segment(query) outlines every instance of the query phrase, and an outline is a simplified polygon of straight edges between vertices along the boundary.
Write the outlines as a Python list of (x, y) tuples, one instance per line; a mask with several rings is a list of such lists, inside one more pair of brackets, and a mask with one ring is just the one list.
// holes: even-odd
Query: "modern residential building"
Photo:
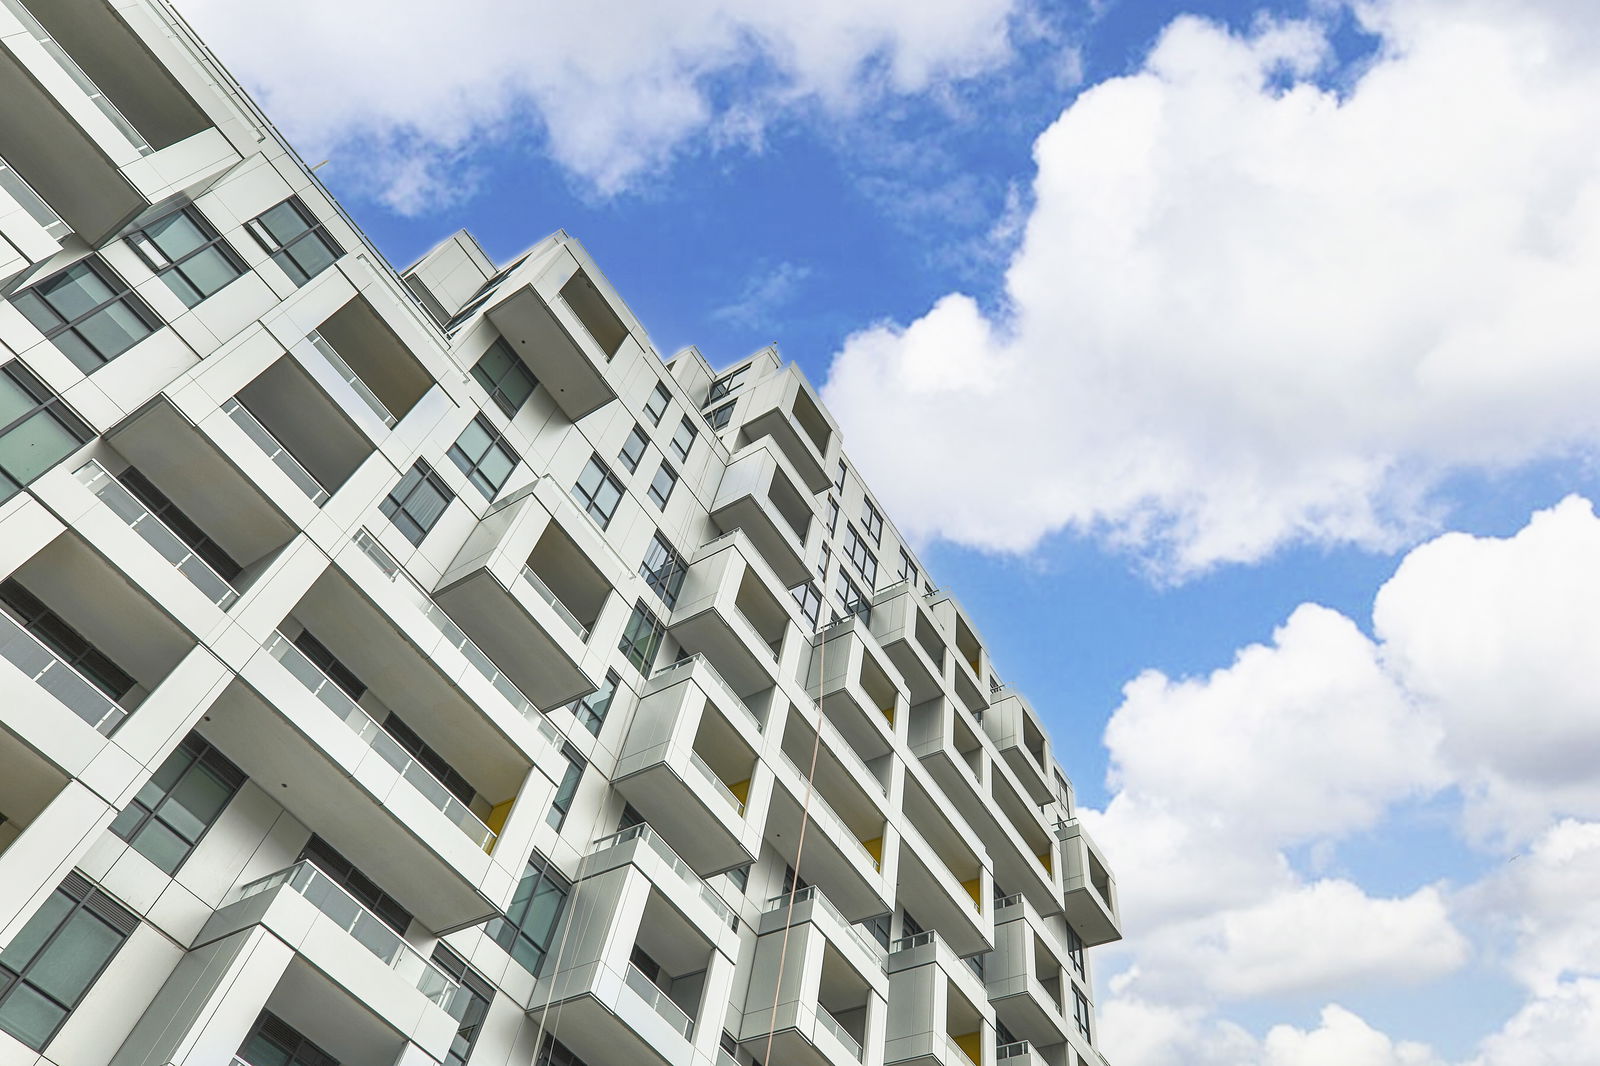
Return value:
[(69, 1066), (575, 1066), (892, 1066), (1098, 1066), (1087, 948), (1119, 939), (1115, 885), (1029, 699), (1000, 682), (981, 632), (953, 594), (936, 586), (843, 452), (840, 430), (800, 371), (768, 349), (718, 372), (693, 348), (665, 360), (581, 244), (559, 232), (502, 266), (462, 232), (395, 272), (164, 0), (0, 0), (0, 1063)]

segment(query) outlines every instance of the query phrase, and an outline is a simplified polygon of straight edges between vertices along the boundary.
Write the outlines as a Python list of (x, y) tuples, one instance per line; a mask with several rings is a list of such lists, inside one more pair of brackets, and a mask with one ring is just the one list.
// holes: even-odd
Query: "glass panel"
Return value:
[(531, 376), (519, 368), (515, 368), (514, 372), (501, 382), (501, 391), (514, 408), (519, 408), (533, 393), (536, 384)]
[(69, 330), (56, 335), (52, 341), (82, 373), (89, 374), (98, 369), (104, 362), (92, 347), (73, 330)]
[(491, 488), (497, 489), (505, 483), (514, 467), (514, 461), (500, 446), (494, 446), (481, 460), (478, 468)]
[(207, 238), (186, 211), (181, 211), (158, 221), (145, 228), (146, 235), (171, 259), (179, 259), (207, 243)]
[(456, 443), (458, 448), (465, 454), (468, 459), (474, 462), (481, 458), (492, 442), (493, 438), (480, 422), (475, 419), (465, 427)]
[(221, 250), (213, 246), (195, 255), (179, 268), (183, 274), (203, 296), (210, 296), (239, 276), (239, 272)]
[(109, 360), (125, 351), (151, 332), (150, 327), (125, 303), (119, 302), (110, 305), (77, 325), (76, 330), (83, 340), (94, 348), (102, 359)]
[(61, 325), (62, 321), (45, 303), (36, 293), (30, 291), (15, 296), (12, 300), (13, 305), (41, 332), (47, 332)]
[(314, 276), (333, 263), (337, 257), (319, 233), (313, 232), (295, 242), (288, 250), (297, 262), (308, 275)]
[(285, 245), (292, 239), (305, 231), (307, 227), (291, 201), (285, 201), (264, 213), (260, 218), (260, 222), (270, 235), (281, 245)]
[(25, 985), (18, 985), (0, 1007), (0, 1027), (34, 1049), (41, 1049), (68, 1013)]
[(33, 398), (6, 374), (0, 372), (0, 427), (3, 427), (19, 417), (35, 405)]
[(74, 905), (73, 901), (59, 891), (52, 894), (0, 955), (0, 963), (19, 971), (27, 966), (40, 947)]
[(114, 296), (113, 291), (85, 262), (71, 268), (55, 280), (40, 286), (39, 292), (60, 315), (69, 320), (85, 314)]
[(169, 875), (177, 870), (191, 850), (191, 842), (183, 838), (159, 821), (151, 819), (132, 842), (132, 847)]
[(197, 840), (225, 806), (233, 791), (204, 766), (196, 766), (183, 780), (157, 811), (158, 815), (191, 841)]
[(430, 529), (448, 505), (449, 498), (438, 491), (431, 483), (425, 481), (409, 498), (406, 503), (406, 510), (415, 521), (425, 529)]
[(27, 483), (54, 465), (77, 448), (80, 444), (61, 424), (47, 414), (42, 412), (17, 426), (0, 439), (0, 467), (20, 482)]
[(123, 938), (106, 923), (81, 908), (68, 921), (57, 936), (35, 962), (28, 974), (28, 980), (46, 993), (67, 1004), (75, 1004), (106, 962), (116, 951)]

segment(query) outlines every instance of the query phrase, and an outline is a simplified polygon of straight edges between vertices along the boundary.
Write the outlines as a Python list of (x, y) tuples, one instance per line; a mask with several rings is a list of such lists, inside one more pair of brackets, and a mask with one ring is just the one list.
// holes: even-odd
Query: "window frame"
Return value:
[(915, 583), (920, 573), (910, 554), (902, 547), (899, 551), (901, 561), (900, 580)]
[[(245, 228), (298, 289), (302, 287), (337, 263), (347, 252), (328, 231), (326, 224), (313, 212), (297, 194), (292, 194), (284, 200), (270, 207), (245, 223)], [(304, 227), (285, 243), (272, 233), (263, 220), (266, 216), (284, 205), (289, 205)], [(293, 251), (303, 241), (313, 236), (332, 257), (314, 272), (308, 272)]]
[(713, 431), (720, 431), (728, 426), (731, 421), (736, 402), (730, 402), (714, 409), (706, 416), (708, 424)]
[(708, 389), (707, 397), (701, 409), (735, 392), (744, 385), (738, 379), (751, 369), (752, 363), (747, 363), (714, 380)]
[(863, 498), (863, 504), (862, 523), (875, 546), (881, 547), (883, 520), (881, 513), (870, 499)]
[(637, 603), (619, 639), (618, 649), (641, 676), (648, 678), (664, 637), (665, 625), (641, 598)]
[[(455, 494), (431, 466), (419, 458), (389, 492), (378, 508), (413, 546), (419, 546), (442, 518), (455, 498)], [(425, 526), (408, 508), (425, 485), (441, 496), (442, 503), (436, 515)], [(405, 523), (417, 528), (415, 537)], [(414, 482), (407, 488), (407, 482), (414, 478)], [(406, 523), (397, 520), (402, 515)]]
[[(0, 375), (10, 381), (32, 403), (24, 411), (0, 426), (0, 503), (15, 496), (94, 438), (95, 432), (65, 401), (39, 379), (19, 358), (0, 363)], [(37, 473), (23, 480), (5, 466), (3, 443), (8, 436), (40, 416), (51, 418), (61, 430), (77, 442), (76, 446), (51, 462)]]
[(831, 494), (827, 497), (826, 506), (827, 517), (826, 522), (828, 531), (830, 535), (836, 534), (841, 508), (836, 498)]
[(620, 674), (609, 668), (601, 685), (593, 692), (578, 698), (568, 705), (577, 720), (594, 736), (599, 735), (621, 682)]
[[(678, 455), (680, 462), (687, 462), (690, 453), (698, 437), (698, 431), (687, 414), (680, 419), (680, 423), (670, 442), (673, 451)], [(687, 442), (681, 442), (680, 438), (687, 432)]]
[[(659, 427), (670, 406), (671, 400), (670, 392), (663, 383), (657, 381), (651, 394), (644, 407), (644, 411), (650, 418), (654, 427)], [(659, 399), (660, 407), (658, 411), (653, 405)]]
[[(509, 480), (521, 460), (516, 450), (506, 441), (505, 435), (480, 411), (463, 429), (447, 451), (447, 455), (470, 483), (490, 501), (494, 500)], [(496, 483), (482, 473), (482, 463), (491, 451), (497, 450), (508, 462), (503, 477)], [(478, 457), (469, 457), (461, 442), (474, 425), (488, 437)]]
[[(638, 570), (639, 575), (669, 610), (674, 609), (688, 569), (687, 561), (658, 529), (654, 535)], [(660, 556), (656, 566), (651, 566), (653, 556)]]
[[(166, 323), (98, 253), (90, 253), (9, 297), (13, 306), (83, 374), (90, 375), (121, 356), (164, 327)], [(113, 294), (70, 318), (52, 304), (45, 294), (46, 287), (66, 279), (81, 268)], [(145, 332), (108, 354), (102, 352), (82, 331), (84, 326), (114, 306), (121, 306), (145, 328)], [(76, 343), (72, 348), (63, 347), (58, 339), (70, 335)], [(44, 313), (45, 321), (28, 310), (35, 305)], [(93, 365), (88, 365), (79, 357), (87, 353)]]
[(869, 587), (875, 589), (877, 580), (878, 560), (852, 522), (846, 522), (847, 538), (844, 547), (846, 556)]
[[(110, 831), (170, 877), (181, 869), (225, 811), (247, 779), (245, 773), (196, 733), (190, 732), (110, 824)], [(181, 828), (162, 814), (169, 804), (173, 804), (181, 786), (191, 774), (206, 772), (228, 791), (213, 815), (201, 825), (199, 833), (191, 841)], [(169, 834), (187, 844), (185, 851), (170, 870), (139, 845), (151, 823), (157, 824)], [(182, 756), (186, 761), (168, 787), (157, 784), (171, 763)], [(137, 816), (127, 827), (120, 824), (129, 811), (140, 811)], [(155, 797), (151, 789), (160, 794)]]
[[(657, 504), (658, 508), (664, 511), (679, 481), (679, 474), (664, 457), (659, 468), (652, 480), (647, 493), (650, 499)], [(664, 492), (658, 487), (664, 474), (668, 480), (666, 488)]]
[[(643, 460), (649, 444), (649, 438), (636, 421), (618, 454), (618, 459), (627, 469), (630, 474), (636, 473)], [(629, 448), (637, 440), (637, 455), (631, 454)]]
[[(488, 394), (497, 407), (509, 418), (513, 418), (538, 390), (540, 384), (538, 379), (520, 358), (503, 337), (498, 337), (484, 350), (469, 372), (473, 378)], [(526, 378), (528, 385), (527, 395), (520, 401), (513, 402), (510, 394), (504, 390), (505, 382), (514, 375)], [(506, 368), (496, 377), (484, 365), (492, 352), (502, 353), (507, 360)]]
[[(246, 274), (249, 269), (243, 258), (210, 222), (194, 203), (188, 202), (145, 223), (129, 233), (124, 239), (145, 264), (187, 307), (192, 309)], [(202, 243), (175, 259), (160, 247), (150, 229), (179, 216), (186, 218), (204, 239)], [(184, 270), (185, 264), (212, 249), (216, 250), (234, 273), (227, 281), (207, 293)], [(194, 293), (194, 299), (175, 283), (174, 275)]]
[[(591, 457), (570, 490), (571, 495), (578, 501), (586, 514), (603, 530), (609, 527), (625, 494), (625, 489), (596, 452)], [(583, 488), (584, 479), (592, 466), (601, 477), (593, 494)], [(599, 488), (609, 486), (615, 497), (608, 511), (599, 505)]]
[[(490, 919), (484, 926), (485, 934), (497, 944), (518, 964), (534, 976), (539, 976), (572, 895), (573, 885), (542, 854), (533, 850), (506, 915)], [(542, 887), (548, 883), (561, 896), (549, 926), (550, 941), (541, 945), (527, 933), (523, 923), (532, 910), (532, 905)], [(532, 966), (516, 949), (524, 943), (539, 954)], [(531, 882), (527, 897), (521, 899), (521, 914), (514, 920), (510, 914), (518, 908), (523, 884)]]
[(563, 743), (560, 754), (566, 759), (568, 764), (557, 787), (546, 817), (546, 824), (558, 832), (562, 829), (569, 815), (588, 765), (587, 761), (578, 750), (569, 743)]
[(813, 581), (806, 581), (789, 589), (799, 608), (801, 616), (810, 622), (813, 632), (819, 626), (823, 597)]

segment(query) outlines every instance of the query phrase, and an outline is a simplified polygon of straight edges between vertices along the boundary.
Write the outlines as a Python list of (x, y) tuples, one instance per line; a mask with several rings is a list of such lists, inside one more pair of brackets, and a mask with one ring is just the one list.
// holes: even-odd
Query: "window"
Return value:
[(0, 585), (0, 603), (22, 628), (29, 632), (90, 682), (113, 700), (120, 700), (136, 685), (135, 680), (91, 644), (76, 630), (43, 604), (14, 578), (6, 578)]
[(619, 675), (614, 671), (608, 670), (602, 685), (594, 692), (575, 701), (570, 705), (575, 716), (582, 725), (594, 736), (599, 734), (620, 681)]
[(140, 921), (76, 871), (72, 870), (0, 954), (0, 1028), (37, 1052), (45, 1049)]
[(622, 496), (622, 487), (597, 456), (593, 455), (570, 492), (591, 518), (604, 530), (609, 524)]
[(678, 480), (678, 476), (676, 472), (667, 461), (663, 460), (659, 469), (652, 481), (648, 492), (649, 496), (660, 508), (664, 509)]
[(836, 476), (834, 484), (836, 489), (842, 492), (844, 488), (847, 470), (845, 462), (841, 459), (838, 463)]
[(92, 430), (80, 419), (21, 362), (14, 360), (0, 367), (0, 502), (8, 499), (94, 436)]
[(89, 256), (13, 297), (13, 305), (84, 373), (89, 374), (128, 350), (162, 325), (160, 318), (97, 256)]
[(670, 402), (670, 395), (663, 383), (657, 382), (651, 395), (645, 406), (645, 411), (654, 425), (659, 426), (665, 414)]
[(619, 643), (619, 649), (641, 675), (648, 676), (663, 637), (664, 627), (662, 623), (641, 600), (637, 602)]
[(518, 461), (518, 455), (505, 441), (502, 434), (481, 413), (470, 422), (447, 454), (473, 485), (492, 501), (508, 479)]
[(890, 931), (893, 913), (887, 912), (867, 919), (860, 923), (880, 946), (887, 950), (890, 944)]
[(453, 493), (425, 462), (419, 460), (381, 504), (380, 509), (413, 545), (419, 545), (440, 518), (453, 498)]
[(296, 648), (331, 680), (334, 684), (354, 701), (359, 701), (366, 692), (366, 685), (339, 660), (332, 653), (329, 649), (308, 630), (303, 629), (293, 642)]
[(827, 527), (830, 534), (836, 533), (837, 524), (840, 512), (840, 508), (836, 499), (830, 495), (827, 499)]
[(645, 579), (648, 587), (657, 594), (669, 609), (675, 607), (687, 570), (687, 563), (658, 531), (654, 536), (639, 570), (639, 575)]
[(535, 1066), (588, 1066), (552, 1035), (547, 1033), (535, 1064)]
[(689, 417), (686, 415), (681, 418), (680, 424), (671, 441), (671, 446), (681, 461), (687, 461), (692, 446), (697, 436), (697, 430), (690, 421)]
[(246, 779), (244, 773), (197, 735), (189, 734), (111, 824), (110, 830), (168, 875), (176, 872)]
[(247, 268), (242, 259), (193, 205), (187, 205), (148, 224), (128, 236), (128, 242), (145, 262), (186, 305), (192, 308), (243, 274)]
[(569, 813), (586, 766), (586, 761), (582, 755), (569, 744), (563, 744), (562, 755), (567, 761), (568, 765), (558, 786), (550, 810), (547, 814), (547, 824), (559, 831), (562, 827)]
[(819, 621), (821, 605), (821, 597), (814, 583), (806, 582), (791, 589), (791, 594), (799, 605), (802, 614), (809, 622), (813, 631), (817, 626)]
[(322, 872), (339, 885), (403, 938), (412, 920), (410, 912), (396, 901), (319, 836), (313, 835), (302, 850), (299, 860), (309, 860)]
[(868, 536), (873, 540), (874, 544), (881, 545), (882, 525), (882, 516), (870, 500), (863, 500), (862, 522)]
[(870, 606), (860, 590), (841, 568), (838, 572), (834, 590), (836, 598), (847, 614), (859, 614), (865, 617), (869, 616)]
[(739, 380), (750, 370), (751, 364), (745, 364), (713, 382), (709, 389), (707, 397), (703, 407), (734, 393), (743, 383)]
[(503, 338), (497, 338), (473, 367), (472, 376), (482, 385), (499, 408), (509, 417), (514, 416), (539, 385), (534, 375), (516, 355)]
[(639, 465), (643, 458), (648, 440), (641, 427), (635, 423), (619, 454), (618, 458), (630, 473), (637, 471)]
[(826, 547), (822, 547), (816, 569), (819, 583), (825, 584), (831, 557)]
[(448, 791), (465, 805), (470, 807), (477, 795), (471, 783), (395, 714), (391, 712), (382, 724), (382, 728), (408, 753), (441, 783)]
[(1066, 927), (1068, 955), (1073, 967), (1081, 978), (1086, 978), (1083, 941), (1069, 923)]
[(433, 963), (456, 980), (464, 993), (453, 1001), (451, 1013), (458, 1018), (458, 1031), (446, 1055), (443, 1066), (464, 1066), (470, 1056), (494, 995), (494, 986), (475, 971), (455, 952), (441, 943), (435, 947), (432, 957)]
[(554, 870), (548, 867), (544, 858), (536, 852), (531, 858), (505, 917), (491, 919), (485, 927), (485, 933), (533, 975), (537, 975), (552, 943), (570, 890), (570, 884)]
[(338, 1061), (309, 1040), (288, 1024), (269, 1012), (263, 1011), (239, 1050), (239, 1060), (255, 1064), (271, 1064), (275, 1066), (339, 1066)]
[(240, 574), (241, 567), (190, 519), (137, 468), (129, 467), (116, 479), (149, 510), (174, 532), (181, 540), (223, 578), (231, 582)]
[(1075, 987), (1073, 991), (1074, 1005), (1074, 1020), (1078, 1030), (1086, 1040), (1091, 1040), (1091, 1029), (1090, 1006), (1086, 998), (1080, 990)]
[(845, 544), (845, 551), (847, 556), (869, 586), (875, 586), (877, 573), (877, 560), (851, 522), (847, 524), (847, 536)]
[(712, 429), (719, 431), (726, 427), (731, 420), (735, 404), (731, 402), (712, 411), (708, 417), (708, 421)]
[(726, 875), (730, 884), (734, 886), (740, 893), (745, 893), (748, 887), (751, 863), (728, 870)]
[(914, 583), (918, 577), (918, 569), (907, 551), (903, 548), (899, 550), (900, 560), (899, 578), (903, 580)]
[(297, 196), (292, 196), (246, 224), (246, 228), (298, 288), (336, 261), (344, 251), (327, 232), (324, 226)]

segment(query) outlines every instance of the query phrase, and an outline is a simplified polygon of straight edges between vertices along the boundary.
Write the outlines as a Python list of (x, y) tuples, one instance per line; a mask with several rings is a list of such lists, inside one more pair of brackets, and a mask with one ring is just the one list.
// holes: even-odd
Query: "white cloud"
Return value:
[[(709, 0), (644, 3), (614, 0), (585, 4), (459, 0), (447, 8), (422, 0), (285, 0), (266, 8), (230, 0), (179, 0), (182, 9), (304, 150), (365, 171), (396, 208), (416, 210), (449, 199), (463, 158), (488, 141), (541, 132), (554, 158), (603, 193), (613, 193), (669, 159), (689, 138), (757, 140), (770, 117), (810, 106), (843, 115), (884, 93), (918, 93), (938, 83), (987, 71), (1009, 58), (1013, 0), (778, 0), (758, 5)], [(739, 93), (715, 92), (728, 78), (740, 81)]]
[(792, 302), (812, 272), (809, 266), (785, 261), (769, 268), (763, 263), (758, 272), (750, 277), (734, 300), (713, 310), (711, 318), (749, 327), (765, 327), (774, 325), (774, 316)]
[(908, 325), (885, 324), (851, 336), (834, 362), (824, 396), (850, 433), (851, 450), (911, 533), (1021, 552), (1064, 528), (1130, 547), (1169, 575), (1263, 556), (1289, 541), (1393, 547), (1432, 528), (1442, 507), (1431, 495), (1446, 475), (1466, 469), (1492, 470), (1600, 443), (1600, 330), (1590, 282), (1600, 268), (1600, 47), (1591, 6), (1556, 0), (1398, 0), (1361, 5), (1362, 19), (1384, 38), (1379, 55), (1343, 91), (1323, 90), (1304, 78), (1327, 54), (1314, 23), (1263, 24), (1244, 38), (1192, 17), (1173, 21), (1138, 72), (1089, 87), (1035, 143), (1034, 207), (995, 310), (952, 292)]
[(1500, 872), (1466, 893), (1465, 907), (1486, 921), (1500, 926), (1512, 936), (1507, 958), (1512, 975), (1539, 994), (1552, 995), (1568, 978), (1600, 978), (1600, 824), (1566, 819), (1549, 828), (1524, 852), (1514, 856)]
[(1562, 984), (1548, 994), (1533, 999), (1504, 1025), (1503, 1029), (1484, 1042), (1481, 1055), (1470, 1066), (1576, 1066), (1595, 1062), (1600, 1045), (1600, 980), (1581, 980)]

